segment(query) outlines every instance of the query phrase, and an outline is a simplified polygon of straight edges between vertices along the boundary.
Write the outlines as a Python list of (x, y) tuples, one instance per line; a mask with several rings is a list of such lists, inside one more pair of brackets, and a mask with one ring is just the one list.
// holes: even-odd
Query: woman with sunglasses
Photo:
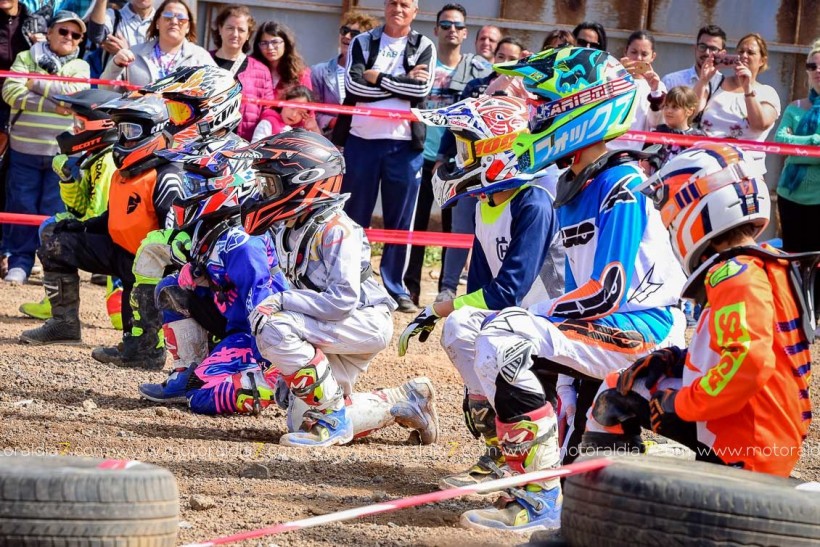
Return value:
[[(328, 61), (311, 66), (311, 78), (314, 94), (319, 102), (330, 104), (342, 104), (345, 97), (344, 77), (348, 47), (352, 40), (362, 32), (366, 32), (377, 26), (378, 22), (376, 18), (356, 11), (348, 11), (343, 15), (339, 32), (338, 46), (339, 54)], [(324, 135), (329, 139), (336, 121), (336, 115), (316, 112), (316, 122)]]
[(586, 47), (603, 51), (607, 51), (607, 40), (606, 33), (603, 27), (600, 23), (586, 21), (579, 24), (574, 28), (572, 33), (575, 39), (577, 47)]
[[(703, 110), (701, 126), (706, 135), (712, 137), (765, 141), (781, 112), (781, 104), (779, 96), (773, 87), (759, 83), (757, 79), (758, 75), (767, 69), (768, 51), (766, 41), (758, 33), (752, 33), (740, 38), (736, 48), (736, 57), (730, 65), (722, 62), (724, 55), (712, 55), (703, 62), (698, 83), (693, 87), (700, 100), (699, 111)], [(718, 70), (730, 71), (714, 94), (708, 100), (708, 84)], [(761, 160), (766, 156), (761, 152), (752, 155)]]
[[(273, 85), (270, 72), (266, 65), (247, 55), (250, 50), (249, 41), (255, 30), (256, 23), (248, 7), (234, 4), (223, 7), (219, 12), (212, 27), (214, 42), (218, 49), (210, 53), (218, 66), (231, 72), (241, 82), (243, 98), (268, 99)], [(256, 127), (261, 118), (263, 107), (244, 100), (240, 106), (242, 119), (236, 133), (244, 139), (250, 141)]]
[[(820, 159), (795, 156), (788, 156), (781, 174), (777, 188), (777, 202), (784, 250), (790, 252), (816, 251), (820, 249), (817, 227), (820, 216)], [(784, 113), (775, 137), (775, 141), (804, 146), (809, 145), (820, 145), (820, 40), (816, 40), (806, 60), (805, 67), (809, 89), (808, 98), (802, 98), (788, 105)], [(820, 276), (815, 283), (815, 312), (820, 309), (817, 305), (820, 301)]]
[(273, 96), (277, 97), (286, 89), (294, 85), (303, 85), (313, 91), (310, 72), (296, 48), (295, 40), (289, 28), (274, 21), (269, 21), (262, 25), (254, 40), (252, 57), (260, 61), (269, 68), (273, 84)]
[[(9, 169), (6, 191), (6, 212), (52, 215), (65, 210), (60, 195), (59, 178), (52, 168), (52, 158), (59, 154), (56, 136), (73, 128), (72, 112), (68, 105), (54, 99), (55, 95), (65, 95), (89, 88), (88, 84), (61, 82), (22, 78), (7, 78), (3, 86), (2, 98), (11, 107)], [(11, 67), (14, 72), (35, 73), (84, 78), (89, 78), (89, 65), (79, 57), (79, 47), (86, 30), (85, 22), (73, 12), (59, 11), (50, 23), (46, 41), (35, 43), (29, 50), (19, 53)], [(8, 261), (9, 270), (4, 281), (16, 284), (24, 284), (30, 275), (38, 242), (37, 228), (5, 224), (3, 239), (10, 254)]]
[(141, 86), (145, 86), (167, 76), (181, 67), (215, 65), (214, 60), (208, 52), (196, 44), (196, 26), (191, 10), (183, 0), (164, 0), (157, 9), (147, 33), (148, 41), (134, 46), (130, 49), (121, 49), (109, 62), (100, 78), (125, 81)]

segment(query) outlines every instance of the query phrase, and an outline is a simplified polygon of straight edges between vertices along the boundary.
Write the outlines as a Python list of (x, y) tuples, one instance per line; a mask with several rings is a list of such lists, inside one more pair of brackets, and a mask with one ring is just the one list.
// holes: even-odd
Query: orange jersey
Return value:
[(112, 177), (109, 192), (109, 219), (108, 226), (110, 235), (114, 242), (134, 255), (148, 232), (158, 229), (159, 225), (154, 207), (154, 200), (153, 196), (157, 173), (154, 169), (150, 169), (127, 180), (123, 178), (120, 172), (116, 171)]
[(809, 345), (801, 328), (802, 322), (790, 288), (786, 262), (739, 256), (712, 267), (704, 278), (708, 304), (703, 311), (688, 349), (682, 387), (675, 401), (675, 411), (683, 420), (697, 422), (698, 440), (711, 448), (727, 465), (742, 463), (744, 468), (784, 476), (789, 475), (798, 459), (801, 444), (807, 433), (811, 419), (811, 404), (809, 393), (811, 359)]

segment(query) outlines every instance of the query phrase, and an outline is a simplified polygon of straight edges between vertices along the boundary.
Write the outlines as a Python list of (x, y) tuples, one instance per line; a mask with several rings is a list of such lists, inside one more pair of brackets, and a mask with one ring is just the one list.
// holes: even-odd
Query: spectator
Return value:
[[(715, 57), (708, 57), (702, 64), (700, 78), (694, 89), (700, 100), (699, 106), (703, 111), (701, 126), (707, 136), (716, 137), (764, 141), (781, 113), (781, 103), (776, 91), (770, 86), (756, 82), (759, 73), (767, 69), (768, 52), (765, 40), (757, 32), (741, 37), (736, 49), (738, 60), (732, 68), (735, 74), (725, 77), (708, 101), (709, 83), (717, 71)], [(753, 153), (757, 159), (764, 157), (763, 153)]]
[(541, 51), (569, 45), (572, 46), (576, 45), (575, 37), (569, 31), (561, 29), (556, 29), (546, 35), (542, 43)]
[[(492, 71), (491, 66), (484, 58), (477, 54), (462, 54), (461, 49), (468, 32), (466, 21), (466, 9), (460, 4), (448, 3), (439, 10), (434, 34), (437, 39), (437, 63), (433, 74), (434, 83), (431, 93), (423, 104), (424, 109), (439, 109), (455, 103), (469, 82), (489, 75)], [(440, 143), (447, 128), (443, 127), (428, 127), (424, 146), (422, 176), (415, 212), (413, 231), (424, 231), (428, 230), (431, 211), (434, 201), (432, 180)], [(414, 303), (418, 306), (425, 250), (425, 246), (412, 246), (410, 257), (404, 277), (404, 282)], [(442, 213), (443, 232), (451, 232), (452, 211), (446, 208)], [(440, 297), (450, 300), (455, 297), (454, 291), (449, 291)]]
[(586, 47), (603, 51), (607, 51), (607, 39), (605, 31), (602, 25), (597, 22), (590, 22), (586, 21), (579, 24), (574, 28), (572, 33), (575, 39), (577, 46)]
[[(2, 97), (11, 107), (9, 180), (13, 182), (13, 187), (6, 187), (7, 212), (52, 215), (65, 209), (59, 191), (59, 178), (52, 168), (52, 158), (59, 153), (56, 136), (73, 127), (72, 110), (67, 106), (52, 99), (53, 95), (68, 94), (88, 88), (87, 84), (59, 82), (21, 78), (8, 78), (3, 85)], [(46, 41), (35, 43), (30, 50), (19, 53), (10, 70), (18, 72), (32, 72), (82, 78), (90, 77), (88, 64), (78, 57), (80, 43), (86, 30), (84, 22), (73, 12), (61, 11), (56, 14), (48, 30)], [(4, 241), (9, 253), (9, 269), (4, 281), (16, 284), (24, 284), (31, 272), (38, 241), (36, 228), (17, 225), (6, 225)]]
[[(0, 70), (9, 70), (19, 53), (29, 49), (33, 42), (32, 30), (38, 30), (43, 21), (33, 16), (25, 5), (16, 0), (0, 0)], [(4, 153), (8, 144), (7, 128), (9, 120), (10, 106), (4, 101), (0, 101), (0, 141), (0, 174), (0, 211), (5, 211), (6, 175), (9, 161), (4, 161)], [(8, 270), (8, 258), (3, 251), (0, 255), (0, 277), (5, 277)], [(6, 79), (0, 78), (0, 89)]]
[[(667, 89), (679, 86), (687, 86), (693, 89), (700, 79), (702, 66), (705, 61), (715, 55), (725, 54), (726, 33), (717, 25), (708, 25), (699, 29), (696, 39), (695, 54), (695, 63), (692, 67), (665, 75), (661, 80)], [(721, 84), (723, 77), (720, 73), (716, 72), (708, 83), (706, 91), (707, 97), (707, 103)], [(694, 125), (699, 125), (702, 110), (698, 110), (696, 116), (693, 120)]]
[[(378, 22), (374, 17), (355, 11), (348, 11), (343, 16), (339, 33), (339, 54), (328, 61), (311, 66), (311, 80), (314, 93), (319, 102), (330, 104), (340, 104), (344, 102), (345, 94), (344, 79), (348, 48), (351, 41), (360, 33), (368, 31), (377, 26)], [(316, 118), (319, 126), (326, 137), (330, 137), (337, 118), (335, 114), (316, 112)]]
[[(646, 31), (640, 30), (632, 33), (628, 38), (621, 63), (632, 76), (637, 87), (635, 118), (631, 126), (632, 130), (649, 132), (653, 130), (661, 121), (662, 115), (660, 109), (666, 89), (652, 65), (656, 57), (654, 37)], [(627, 149), (640, 150), (643, 146), (640, 142), (620, 141), (613, 141), (607, 144), (609, 149)]]
[[(661, 110), (664, 121), (656, 127), (653, 131), (665, 133), (685, 135), (703, 135), (702, 131), (692, 124), (698, 105), (698, 98), (692, 89), (686, 86), (675, 86), (664, 96)], [(665, 163), (687, 148), (687, 147), (675, 144), (663, 145), (660, 153), (661, 163)]]
[(252, 56), (264, 64), (270, 70), (273, 86), (274, 96), (279, 97), (283, 90), (291, 86), (300, 84), (312, 90), (310, 72), (297, 50), (294, 38), (289, 28), (276, 22), (270, 21), (262, 25), (255, 37)]
[[(317, 133), (321, 133), (311, 111), (290, 106), (285, 106), (265, 109), (261, 119), (253, 134), (252, 143), (277, 134), (297, 128), (303, 128)], [(305, 103), (314, 101), (314, 96), (310, 89), (302, 85), (296, 85), (286, 89), (282, 93), (281, 98), (288, 101)]]
[[(214, 42), (218, 49), (210, 53), (218, 66), (231, 72), (242, 83), (242, 98), (269, 99), (273, 87), (271, 75), (266, 65), (247, 55), (250, 48), (249, 41), (254, 32), (256, 24), (248, 7), (234, 4), (225, 6), (219, 11), (212, 28)], [(250, 140), (261, 117), (263, 106), (243, 100), (240, 107), (242, 120), (236, 131), (242, 139)]]
[(144, 86), (163, 78), (182, 67), (216, 65), (208, 52), (196, 44), (197, 34), (193, 14), (184, 0), (164, 0), (156, 11), (149, 27), (147, 35), (148, 41), (130, 48), (122, 48), (111, 59), (102, 75), (102, 79), (123, 79), (140, 86)]
[[(352, 192), (353, 199), (348, 200), (345, 207), (353, 221), (365, 227), (369, 226), (381, 185), (385, 229), (410, 230), (421, 178), (425, 130), (421, 122), (360, 116), (340, 117), (334, 130), (334, 143), (343, 145), (347, 169), (341, 192)], [(418, 0), (385, 0), (385, 24), (355, 38), (349, 48), (345, 81), (346, 95), (345, 104), (365, 103), (369, 106), (405, 110), (420, 105), (432, 89), (436, 52), (432, 41), (410, 28), (418, 12)], [(408, 250), (407, 245), (385, 245), (381, 263), (381, 274), (384, 285), (403, 313), (414, 313), (416, 309), (403, 282)]]
[(87, 58), (90, 64), (98, 64), (97, 75), (103, 71), (111, 57), (122, 49), (130, 49), (146, 41), (148, 30), (155, 13), (152, 0), (130, 0), (123, 8), (108, 7), (110, 0), (96, 0), (91, 12), (88, 28), (89, 34), (88, 39), (97, 49), (97, 53), (91, 52)]
[(479, 31), (476, 37), (475, 45), (476, 53), (488, 61), (492, 61), (498, 44), (503, 37), (503, 33), (498, 27), (491, 25), (484, 25)]
[[(439, 287), (439, 294), (435, 301), (440, 302), (449, 294), (456, 295), (458, 286), (469, 255), (469, 249), (448, 248), (442, 257)], [(477, 199), (471, 196), (467, 196), (457, 201), (454, 206), (450, 209), (452, 218), (451, 223), (453, 233), (467, 234), (475, 234), (475, 211)], [(505, 37), (498, 44), (493, 62), (497, 64), (520, 59), (524, 50), (524, 46), (518, 39), (511, 37)], [(435, 173), (440, 165), (453, 161), (456, 154), (456, 145), (455, 138), (452, 132), (448, 131), (442, 138), (433, 172)], [(487, 76), (473, 80), (467, 84), (459, 99), (476, 98), (485, 93), (488, 86), (500, 74), (492, 72)]]
[[(777, 187), (777, 202), (783, 242), (783, 249), (790, 252), (820, 251), (820, 242), (816, 231), (820, 214), (820, 159), (797, 156), (788, 156)], [(775, 141), (799, 145), (820, 145), (820, 39), (813, 46), (805, 65), (808, 75), (809, 93), (807, 98), (802, 98), (788, 105), (775, 137)], [(815, 314), (820, 309), (817, 305), (820, 301), (820, 277), (815, 282)]]

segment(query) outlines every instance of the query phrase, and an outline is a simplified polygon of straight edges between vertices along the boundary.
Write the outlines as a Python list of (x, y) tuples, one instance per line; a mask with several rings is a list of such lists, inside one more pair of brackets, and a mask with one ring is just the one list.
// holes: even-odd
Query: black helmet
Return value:
[(295, 129), (257, 142), (245, 148), (222, 153), (229, 158), (244, 158), (252, 160), (252, 167), (258, 172), (257, 183), (259, 198), (253, 202), (242, 204), (242, 222), (246, 232), (252, 235), (262, 234), (275, 223), (287, 220), (336, 202), (339, 196), (345, 167), (343, 156), (331, 142), (321, 135), (301, 129)]
[(165, 130), (169, 122), (168, 112), (163, 99), (157, 96), (146, 96), (135, 99), (127, 98), (114, 101), (105, 105), (118, 130), (118, 139), (114, 145), (112, 153), (115, 166), (119, 169), (142, 171), (163, 160), (154, 156), (154, 152), (167, 148), (171, 140)]
[(54, 95), (53, 100), (69, 105), (74, 113), (74, 129), (60, 134), (56, 137), (60, 152), (67, 155), (71, 155), (84, 152), (91, 152), (103, 149), (115, 143), (117, 139), (117, 130), (106, 109), (99, 107), (104, 104), (120, 97), (118, 93), (110, 91), (97, 89), (88, 89), (69, 95)]

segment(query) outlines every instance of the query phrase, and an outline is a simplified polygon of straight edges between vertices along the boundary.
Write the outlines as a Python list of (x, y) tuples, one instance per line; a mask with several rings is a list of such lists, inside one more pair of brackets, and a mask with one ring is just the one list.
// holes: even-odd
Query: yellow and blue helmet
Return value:
[(520, 133), (512, 148), (518, 157), (518, 167), (524, 173), (534, 173), (591, 145), (616, 138), (628, 131), (633, 121), (637, 102), (635, 82), (618, 60), (606, 52), (587, 48), (563, 47), (541, 52), (519, 61), (496, 65), (493, 69), (502, 74), (522, 77), (526, 90), (544, 100), (530, 105), (529, 120), (530, 132)]

